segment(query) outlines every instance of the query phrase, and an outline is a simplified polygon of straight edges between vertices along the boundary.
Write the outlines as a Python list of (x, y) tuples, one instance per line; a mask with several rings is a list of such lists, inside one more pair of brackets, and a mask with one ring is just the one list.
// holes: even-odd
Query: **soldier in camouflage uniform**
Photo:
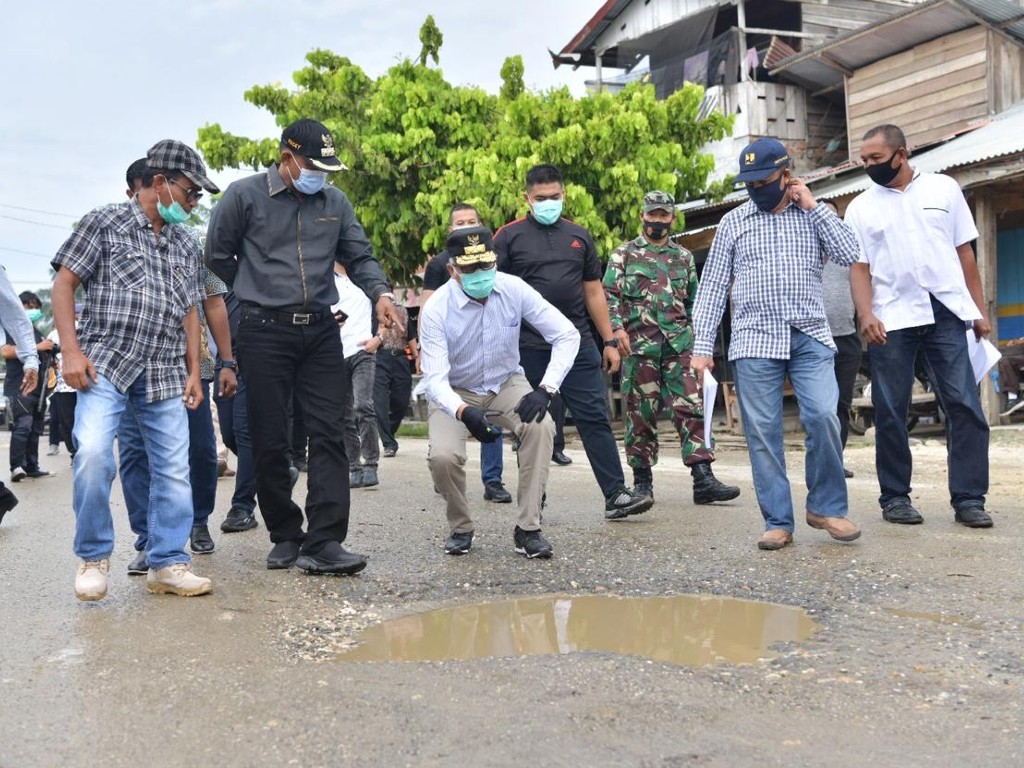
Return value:
[(668, 407), (680, 438), (684, 464), (691, 468), (695, 504), (732, 500), (740, 494), (739, 488), (722, 485), (714, 476), (710, 466), (715, 454), (703, 443), (704, 413), (697, 381), (689, 367), (693, 338), (689, 315), (698, 285), (692, 254), (669, 241), (669, 231), (675, 219), (673, 196), (663, 191), (652, 191), (644, 197), (641, 235), (619, 247), (611, 257), (603, 280), (613, 328), (619, 341), (623, 361), (622, 384), (625, 415), (625, 445), (628, 463), (633, 469), (636, 492), (653, 497), (653, 477), (651, 469), (658, 459), (657, 416), (663, 407)]

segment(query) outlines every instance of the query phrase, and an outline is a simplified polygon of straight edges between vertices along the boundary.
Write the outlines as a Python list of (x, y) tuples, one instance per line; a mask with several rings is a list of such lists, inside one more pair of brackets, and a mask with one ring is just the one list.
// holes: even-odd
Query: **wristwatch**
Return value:
[(383, 297), (390, 299), (393, 303), (397, 303), (396, 299), (394, 294), (390, 292), (383, 292), (378, 296), (378, 300)]
[(604, 340), (603, 346), (607, 348), (618, 348), (618, 339), (612, 339), (610, 340)]
[(235, 360), (225, 360), (223, 359), (219, 361), (219, 367), (233, 370), (237, 370), (237, 364)]
[(553, 397), (559, 393), (558, 389), (551, 387), (548, 385), (541, 384), (538, 388), (546, 392), (551, 397)]

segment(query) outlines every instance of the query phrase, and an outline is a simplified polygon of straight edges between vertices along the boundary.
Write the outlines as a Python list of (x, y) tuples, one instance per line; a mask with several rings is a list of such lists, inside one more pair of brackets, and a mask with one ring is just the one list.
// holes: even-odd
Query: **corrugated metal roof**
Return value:
[(805, 50), (782, 61), (770, 73), (774, 75), (780, 74), (812, 90), (824, 89), (842, 84), (844, 74), (934, 39), (981, 24), (998, 27), (1024, 44), (1024, 8), (1008, 0), (931, 0), (894, 15), (879, 23), (860, 28), (822, 44)]

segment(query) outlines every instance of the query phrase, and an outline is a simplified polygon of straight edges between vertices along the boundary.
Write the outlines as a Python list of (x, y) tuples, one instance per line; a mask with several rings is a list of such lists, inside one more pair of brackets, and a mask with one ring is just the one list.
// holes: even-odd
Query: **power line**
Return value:
[(52, 258), (52, 254), (46, 254), (0, 246), (0, 250), (15, 253), (48, 259)]
[(41, 222), (31, 220), (0, 213), (0, 218), (2, 218), (25, 223), (48, 228), (58, 229), (66, 232), (72, 229), (70, 225), (57, 225)]
[(75, 219), (75, 215), (25, 207), (8, 204), (0, 203), (0, 207), (29, 212), (62, 217), (66, 218)]

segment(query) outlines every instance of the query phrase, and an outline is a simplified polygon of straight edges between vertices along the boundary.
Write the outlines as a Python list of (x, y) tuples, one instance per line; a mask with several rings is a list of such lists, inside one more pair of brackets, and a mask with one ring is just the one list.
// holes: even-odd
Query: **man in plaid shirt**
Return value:
[[(74, 437), (78, 447), (74, 460), (73, 504), (76, 516), (75, 553), (81, 560), (75, 582), (76, 597), (85, 601), (105, 598), (114, 536), (109, 491), (116, 471), (112, 443), (122, 414), (129, 401), (137, 415), (152, 472), (147, 550), (149, 592), (190, 596), (212, 592), (212, 581), (192, 574), (184, 547), (194, 519), (189, 478), (187, 409), (196, 409), (203, 397), (199, 366), (199, 322), (195, 304), (203, 298), (200, 242), (183, 224), (204, 190), (218, 192), (196, 151), (178, 141), (164, 140), (150, 148), (141, 191), (126, 204), (101, 208), (86, 215), (52, 261), (56, 273), (52, 293), (54, 317), (61, 338), (65, 381), (79, 392)], [(74, 292), (82, 284), (88, 296), (78, 330), (75, 326)]]
[(821, 278), (825, 259), (847, 266), (858, 258), (859, 249), (855, 233), (823, 204), (818, 203), (804, 183), (791, 174), (789, 153), (781, 142), (766, 137), (750, 144), (741, 152), (739, 181), (745, 181), (750, 200), (727, 214), (720, 223), (703, 271), (693, 311), (695, 339), (691, 364), (699, 377), (713, 368), (713, 343), (731, 285), (732, 327), (728, 358), (734, 363), (742, 417), (757, 498), (767, 528), (757, 544), (760, 549), (777, 550), (791, 543), (794, 526), (793, 502), (786, 472), (783, 439), (783, 384), (788, 376), (797, 397), (801, 422), (806, 434), (807, 524), (827, 531), (835, 540), (852, 541), (860, 536), (860, 529), (846, 518), (848, 503), (837, 409), (838, 390), (833, 371), (835, 348), (825, 314)]

